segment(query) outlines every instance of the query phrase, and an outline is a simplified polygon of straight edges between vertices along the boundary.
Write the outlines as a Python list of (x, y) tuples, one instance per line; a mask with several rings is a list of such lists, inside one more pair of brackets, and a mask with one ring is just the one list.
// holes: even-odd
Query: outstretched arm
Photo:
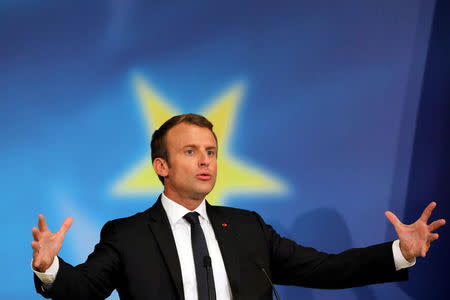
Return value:
[(34, 240), (30, 243), (33, 250), (33, 267), (40, 272), (44, 272), (52, 265), (54, 258), (60, 250), (66, 233), (70, 227), (73, 221), (71, 217), (66, 218), (62, 224), (60, 230), (54, 233), (52, 233), (48, 228), (44, 217), (41, 213), (38, 217), (38, 228), (33, 226), (32, 233)]
[(419, 219), (412, 224), (408, 225), (402, 223), (392, 212), (388, 211), (385, 214), (388, 219), (393, 225), (397, 233), (400, 243), (400, 249), (405, 259), (410, 261), (419, 256), (425, 257), (429, 249), (431, 241), (438, 239), (439, 235), (433, 232), (442, 226), (447, 222), (443, 219), (437, 220), (428, 225), (427, 222), (432, 212), (436, 206), (436, 202), (431, 202), (425, 209)]

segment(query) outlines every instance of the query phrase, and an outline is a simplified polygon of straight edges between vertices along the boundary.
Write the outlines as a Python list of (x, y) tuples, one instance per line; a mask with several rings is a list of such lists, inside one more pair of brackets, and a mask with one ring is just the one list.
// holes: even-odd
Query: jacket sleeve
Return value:
[(119, 281), (120, 267), (120, 254), (117, 245), (117, 232), (114, 223), (109, 221), (102, 229), (99, 243), (95, 247), (94, 251), (89, 255), (85, 263), (76, 266), (72, 266), (60, 258), (60, 266), (54, 282), (48, 290), (43, 287), (42, 283), (35, 274), (34, 278), (36, 291), (46, 298), (59, 299), (104, 299), (108, 297), (117, 286)]
[(312, 248), (299, 245), (293, 241), (282, 237), (269, 225), (265, 224), (261, 217), (255, 213), (261, 225), (265, 235), (270, 252), (271, 270), (274, 283), (288, 285), (293, 285), (316, 288), (329, 289), (338, 289), (354, 287), (377, 283), (408, 280), (408, 269), (403, 269), (396, 272), (392, 250), (392, 242), (375, 245), (365, 248), (358, 248), (350, 249), (338, 254), (329, 254), (318, 251)]

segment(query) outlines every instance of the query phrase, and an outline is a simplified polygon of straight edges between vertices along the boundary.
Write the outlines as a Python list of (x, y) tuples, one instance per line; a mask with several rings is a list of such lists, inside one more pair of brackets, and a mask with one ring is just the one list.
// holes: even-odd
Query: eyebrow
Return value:
[[(193, 144), (189, 144), (184, 146), (183, 145), (182, 149), (187, 148), (198, 148), (198, 145)], [(217, 149), (217, 146), (208, 146), (205, 148), (209, 150), (212, 149)]]

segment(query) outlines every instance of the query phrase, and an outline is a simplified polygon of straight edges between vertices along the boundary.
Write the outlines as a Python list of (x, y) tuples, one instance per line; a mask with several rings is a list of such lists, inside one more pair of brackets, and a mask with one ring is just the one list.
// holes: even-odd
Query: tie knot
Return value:
[(184, 217), (191, 225), (195, 224), (199, 224), (199, 214), (196, 212), (189, 212), (191, 213), (187, 213)]

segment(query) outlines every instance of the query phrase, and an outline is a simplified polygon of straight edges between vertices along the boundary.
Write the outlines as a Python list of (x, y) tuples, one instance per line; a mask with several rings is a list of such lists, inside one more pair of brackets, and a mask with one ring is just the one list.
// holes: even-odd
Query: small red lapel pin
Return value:
[(229, 225), (226, 223), (222, 223), (222, 227), (227, 227)]

